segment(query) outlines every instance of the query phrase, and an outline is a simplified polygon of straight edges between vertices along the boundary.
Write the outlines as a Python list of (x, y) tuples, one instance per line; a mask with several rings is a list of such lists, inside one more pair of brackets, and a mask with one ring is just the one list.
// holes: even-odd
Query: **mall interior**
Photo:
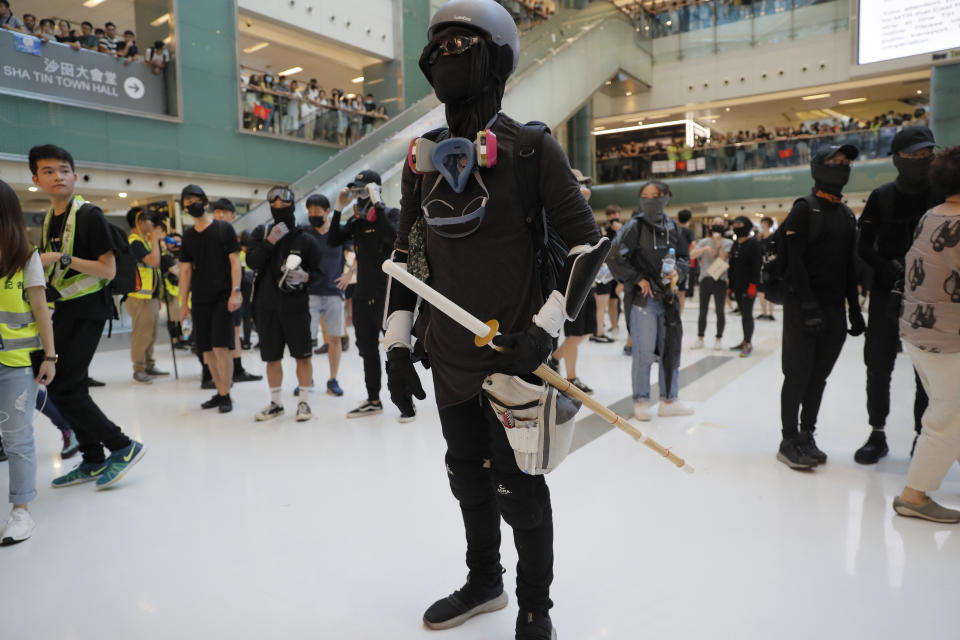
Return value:
[[(0, 514), (0, 639), (77, 640), (110, 637), (427, 639), (839, 638), (956, 639), (960, 508), (960, 359), (960, 173), (960, 0), (0, 0), (0, 271), (9, 267), (17, 202), (43, 285), (29, 284), (30, 266), (3, 276), (5, 287), (47, 292), (53, 319), (45, 324), (30, 295), (0, 295), (0, 487), (9, 482), (11, 515)], [(73, 243), (74, 194), (90, 204), (82, 213), (127, 233), (137, 284), (120, 294), (121, 242), (85, 261)], [(90, 281), (116, 315), (89, 333), (64, 286), (66, 273)], [(221, 309), (199, 299), (211, 250), (224, 251)], [(67, 163), (76, 171), (73, 191), (59, 201), (41, 168)], [(26, 334), (45, 357), (37, 382), (14, 350)], [(540, 288), (549, 250), (562, 247), (553, 287)], [(502, 379), (526, 404), (490, 392)], [(108, 256), (117, 276), (89, 270)], [(41, 380), (45, 366), (74, 381)], [(230, 346), (216, 339), (223, 316)]]

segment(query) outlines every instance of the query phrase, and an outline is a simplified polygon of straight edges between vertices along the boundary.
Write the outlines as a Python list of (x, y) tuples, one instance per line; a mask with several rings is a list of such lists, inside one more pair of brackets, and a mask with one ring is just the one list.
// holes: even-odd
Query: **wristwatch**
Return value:
[(69, 254), (62, 254), (59, 260), (60, 266), (64, 269), (68, 268), (72, 262), (72, 256)]
[(44, 359), (45, 362), (51, 362), (55, 364), (58, 362), (59, 357), (56, 353), (52, 356), (45, 356)]
[(235, 287), (234, 289), (233, 287), (233, 292), (241, 292), (241, 288), (239, 287)]

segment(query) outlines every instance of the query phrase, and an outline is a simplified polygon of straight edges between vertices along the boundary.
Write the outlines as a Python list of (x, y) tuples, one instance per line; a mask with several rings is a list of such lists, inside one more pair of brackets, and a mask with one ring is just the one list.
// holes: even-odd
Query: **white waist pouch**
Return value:
[(504, 427), (509, 442), (514, 451), (517, 465), (522, 472), (532, 475), (540, 475), (548, 473), (554, 469), (565, 459), (571, 448), (574, 431), (574, 419), (581, 406), (580, 402), (560, 392), (550, 385), (529, 383), (518, 377), (501, 374), (493, 374), (484, 380), (483, 390), (498, 419)]

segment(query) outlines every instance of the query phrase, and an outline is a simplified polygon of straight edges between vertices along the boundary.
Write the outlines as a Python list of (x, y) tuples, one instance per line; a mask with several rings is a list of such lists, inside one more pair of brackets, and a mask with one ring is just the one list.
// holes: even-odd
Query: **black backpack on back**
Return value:
[[(128, 240), (128, 234), (115, 225), (107, 222), (116, 263), (116, 273), (109, 285), (109, 291), (111, 295), (119, 295), (124, 296), (137, 290), (137, 260), (133, 253)], [(92, 209), (96, 206), (86, 202), (80, 209), (86, 208)]]
[[(775, 304), (783, 304), (787, 296), (792, 290), (787, 278), (787, 272), (789, 260), (786, 232), (787, 224), (790, 219), (789, 214), (777, 230), (765, 243), (762, 256), (760, 280), (763, 292), (767, 300)], [(805, 201), (810, 211), (810, 216), (808, 231), (808, 242), (816, 241), (821, 232), (823, 222), (820, 205), (815, 195), (811, 194), (794, 201), (794, 208), (800, 201)], [(841, 203), (845, 213), (856, 226), (855, 217), (846, 205)]]

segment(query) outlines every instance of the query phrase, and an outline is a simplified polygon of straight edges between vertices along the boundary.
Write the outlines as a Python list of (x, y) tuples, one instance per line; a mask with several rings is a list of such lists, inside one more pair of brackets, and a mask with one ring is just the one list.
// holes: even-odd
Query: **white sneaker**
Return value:
[(676, 401), (668, 402), (664, 401), (659, 404), (658, 411), (658, 415), (662, 417), (688, 416), (694, 414), (694, 409), (688, 405)]
[(698, 338), (696, 342), (692, 345), (691, 349), (697, 350), (698, 349), (703, 349), (704, 347), (704, 342), (703, 338)]
[(650, 402), (645, 400), (634, 402), (633, 406), (634, 418), (639, 421), (650, 421), (652, 417), (650, 410)]
[(284, 408), (276, 403), (272, 402), (269, 406), (259, 413), (255, 415), (255, 420), (259, 422), (266, 421), (282, 416), (284, 413)]
[(35, 523), (27, 510), (20, 508), (14, 508), (4, 526), (2, 536), (0, 536), (0, 546), (7, 546), (19, 543), (30, 538), (35, 528)]
[(722, 349), (722, 340), (719, 338), (717, 338), (714, 347), (714, 351), (721, 351)]
[(312, 419), (312, 414), (309, 404), (302, 401), (298, 403), (298, 407), (295, 420), (298, 422), (303, 422), (308, 421)]

